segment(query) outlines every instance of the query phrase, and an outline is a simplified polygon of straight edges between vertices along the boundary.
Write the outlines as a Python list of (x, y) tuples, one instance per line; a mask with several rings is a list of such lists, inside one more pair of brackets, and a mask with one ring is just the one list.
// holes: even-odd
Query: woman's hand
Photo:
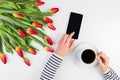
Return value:
[(103, 73), (107, 71), (109, 68), (109, 59), (103, 52), (99, 52), (101, 53), (98, 53), (97, 57), (98, 61), (99, 68), (100, 68)]
[(76, 40), (72, 40), (72, 35), (73, 37), (74, 33), (73, 31), (70, 35), (66, 34), (63, 35), (58, 44), (57, 48), (55, 52), (60, 56), (63, 57), (67, 55), (72, 49), (74, 45), (75, 41)]

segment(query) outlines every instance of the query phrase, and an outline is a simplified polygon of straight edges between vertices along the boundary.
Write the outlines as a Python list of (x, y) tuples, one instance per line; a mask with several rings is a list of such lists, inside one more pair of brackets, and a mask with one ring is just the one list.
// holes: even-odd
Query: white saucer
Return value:
[(97, 59), (93, 60), (95, 61), (90, 64), (87, 64), (82, 61), (81, 59), (81, 55), (80, 52), (81, 54), (84, 50), (89, 49), (93, 50), (97, 55), (98, 51), (98, 50), (95, 46), (88, 42), (83, 42), (79, 44), (74, 48), (74, 49), (72, 53), (73, 55), (73, 60), (78, 67), (86, 68), (90, 68), (95, 66), (97, 63)]

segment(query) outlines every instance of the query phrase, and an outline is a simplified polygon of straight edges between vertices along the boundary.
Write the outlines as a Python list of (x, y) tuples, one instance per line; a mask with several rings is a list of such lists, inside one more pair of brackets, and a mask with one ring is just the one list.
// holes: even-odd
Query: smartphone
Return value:
[(75, 32), (75, 33), (72, 38), (73, 39), (78, 39), (80, 29), (83, 17), (83, 14), (81, 14), (72, 12), (71, 11), (70, 16), (67, 29), (66, 34), (71, 34), (69, 33)]

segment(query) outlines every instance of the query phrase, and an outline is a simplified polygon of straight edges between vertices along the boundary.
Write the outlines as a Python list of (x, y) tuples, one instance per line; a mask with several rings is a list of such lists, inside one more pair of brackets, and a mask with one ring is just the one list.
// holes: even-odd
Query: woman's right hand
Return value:
[(98, 65), (99, 67), (103, 73), (107, 71), (109, 68), (109, 59), (103, 52), (99, 52), (101, 53), (98, 53), (97, 57), (98, 61)]
[(72, 49), (74, 45), (75, 41), (76, 40), (72, 40), (72, 36), (73, 36), (75, 32), (72, 32), (70, 35), (66, 34), (63, 35), (59, 41), (56, 51), (54, 52), (58, 53), (56, 54), (62, 57), (66, 56)]

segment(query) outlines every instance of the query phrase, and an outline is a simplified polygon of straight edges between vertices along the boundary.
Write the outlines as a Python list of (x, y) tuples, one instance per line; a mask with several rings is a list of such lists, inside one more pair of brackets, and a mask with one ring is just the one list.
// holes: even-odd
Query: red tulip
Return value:
[(45, 36), (44, 41), (45, 39), (45, 43), (46, 41), (49, 45), (53, 45), (53, 41), (52, 40), (49, 36)]
[(49, 10), (49, 13), (53, 14), (58, 12), (59, 10), (59, 8), (53, 8)]
[(28, 51), (29, 52), (34, 55), (36, 55), (36, 50), (32, 48), (29, 48)]
[(28, 28), (27, 31), (29, 34), (36, 35), (38, 34), (37, 31), (36, 31), (32, 28)]
[(29, 66), (31, 65), (29, 59), (25, 57), (23, 57), (24, 62)]
[(37, 28), (42, 28), (43, 24), (39, 22), (33, 22), (32, 25)]
[(40, 0), (36, 0), (35, 4), (36, 6), (40, 6), (46, 3), (44, 3), (44, 2)]
[(3, 63), (6, 64), (7, 63), (6, 56), (4, 53), (0, 53), (0, 57)]
[(20, 57), (23, 57), (23, 52), (21, 48), (20, 47), (16, 47), (16, 49), (15, 49), (17, 53)]
[(49, 23), (47, 24), (49, 29), (53, 30), (57, 30), (56, 29), (52, 23)]
[(44, 17), (43, 20), (47, 23), (52, 23), (54, 21), (52, 19), (48, 17)]
[(18, 29), (19, 34), (18, 32), (18, 34), (22, 37), (27, 37), (27, 35), (25, 31), (20, 29)]
[(50, 52), (54, 52), (54, 50), (47, 46), (45, 47), (46, 51)]
[(13, 16), (17, 18), (23, 18), (25, 16), (23, 14), (19, 13), (14, 13)]

